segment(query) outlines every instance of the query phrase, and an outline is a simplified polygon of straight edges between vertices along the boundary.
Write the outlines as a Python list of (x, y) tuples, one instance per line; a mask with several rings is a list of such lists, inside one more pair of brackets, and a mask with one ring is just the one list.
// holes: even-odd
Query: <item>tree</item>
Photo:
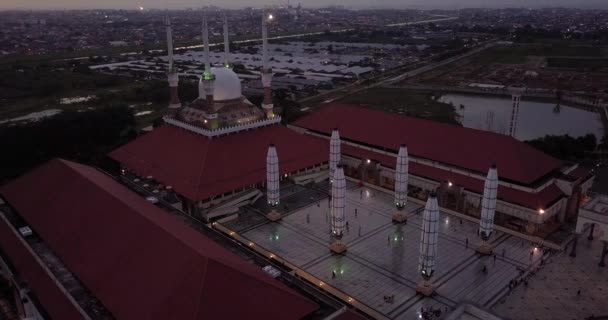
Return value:
[(557, 136), (555, 135), (548, 135), (544, 137), (528, 141), (526, 143), (554, 157), (564, 160), (572, 160), (579, 161), (587, 156), (591, 152), (595, 150), (597, 146), (597, 140), (594, 134), (588, 134), (581, 137), (575, 138), (568, 135)]
[(0, 150), (5, 151), (5, 156), (0, 157), (0, 182), (16, 177), (37, 166), (53, 158), (58, 157), (69, 159), (88, 164), (99, 165), (107, 161), (106, 154), (121, 144), (127, 142), (135, 136), (135, 119), (130, 109), (125, 106), (118, 106), (83, 112), (67, 111), (38, 122), (12, 126), (0, 127)]

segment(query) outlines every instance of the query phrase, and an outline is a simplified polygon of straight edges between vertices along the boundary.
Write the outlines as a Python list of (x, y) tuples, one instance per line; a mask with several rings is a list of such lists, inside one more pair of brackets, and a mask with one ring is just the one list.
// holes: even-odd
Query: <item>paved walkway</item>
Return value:
[[(528, 286), (519, 286), (506, 298), (497, 303), (493, 309), (496, 313), (510, 319), (545, 319), (549, 320), (558, 319), (584, 319), (592, 315), (597, 316), (608, 316), (608, 267), (603, 268), (598, 266), (603, 243), (597, 240), (589, 241), (584, 237), (580, 237), (577, 249), (577, 258), (568, 257), (569, 251), (552, 256), (529, 282)], [(581, 290), (580, 296), (576, 293)]]
[[(327, 199), (318, 200), (290, 213), (277, 223), (265, 223), (249, 229), (242, 234), (250, 240), (299, 266), (330, 284), (392, 319), (413, 319), (418, 316), (421, 307), (431, 307), (450, 310), (463, 300), (489, 307), (509, 291), (508, 284), (533, 263), (537, 263), (542, 255), (541, 250), (535, 250), (533, 245), (507, 234), (497, 233), (491, 239), (498, 257), (481, 257), (475, 254), (474, 249), (478, 242), (476, 224), (442, 213), (436, 274), (432, 280), (437, 286), (437, 295), (431, 298), (424, 298), (415, 294), (416, 284), (422, 280), (417, 269), (421, 219), (421, 206), (410, 202), (406, 208), (409, 218), (407, 225), (393, 225), (390, 219), (394, 211), (392, 195), (350, 184), (347, 194), (346, 217), (349, 227), (344, 239), (349, 251), (343, 256), (331, 255), (328, 248), (330, 241)], [(394, 295), (394, 302), (388, 303), (382, 298), (387, 295)], [(489, 272), (482, 273), (484, 265)], [(504, 248), (505, 256), (501, 256)]]

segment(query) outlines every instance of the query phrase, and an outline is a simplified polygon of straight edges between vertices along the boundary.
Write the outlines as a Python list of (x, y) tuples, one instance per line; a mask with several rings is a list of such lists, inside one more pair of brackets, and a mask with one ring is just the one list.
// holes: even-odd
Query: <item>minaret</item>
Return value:
[(334, 241), (330, 246), (330, 251), (335, 254), (340, 254), (346, 252), (346, 245), (341, 241), (344, 234), (345, 220), (345, 195), (346, 185), (345, 178), (342, 166), (338, 165), (335, 172), (334, 179), (331, 190), (332, 201), (331, 212), (331, 235)]
[(341, 144), (339, 132), (336, 127), (332, 132), (330, 142), (330, 149), (329, 170), (329, 174), (330, 182), (333, 182), (336, 169), (340, 161), (341, 157)]
[(430, 194), (426, 204), (423, 216), (421, 236), (420, 246), (419, 267), (423, 281), (416, 287), (416, 292), (429, 297), (434, 291), (434, 287), (430, 281), (430, 280), (434, 273), (437, 254), (437, 248), (439, 231), (438, 227), (439, 221), (439, 212), (436, 194), (434, 192)]
[(224, 15), (223, 22), (224, 45), (224, 66), (227, 68), (232, 68), (232, 66), (230, 62), (229, 39), (228, 24), (227, 17), (228, 16)]
[(395, 204), (397, 211), (393, 214), (392, 221), (395, 223), (402, 223), (407, 222), (407, 217), (403, 210), (407, 202), (408, 172), (408, 156), (407, 147), (402, 144), (399, 150), (396, 161), (395, 178)]
[(172, 32), (171, 21), (168, 16), (166, 19), (166, 29), (168, 60), (169, 64), (167, 72), (168, 81), (170, 89), (170, 94), (169, 115), (175, 116), (179, 111), (181, 107), (181, 103), (179, 99), (178, 90), (179, 77), (175, 64), (173, 54), (173, 47)]
[(208, 30), (207, 17), (204, 15), (202, 23), (202, 35), (204, 47), (204, 52), (205, 70), (202, 77), (201, 82), (202, 80), (206, 101), (211, 105), (213, 105), (213, 98), (214, 84), (215, 76), (212, 74), (210, 65), (209, 42)]
[(513, 86), (508, 88), (511, 94), (512, 98), (512, 106), (510, 122), (509, 129), (509, 135), (514, 138), (516, 134), (518, 117), (520, 102), (522, 94), (525, 92), (525, 87)]
[(280, 178), (278, 157), (275, 145), (274, 144), (270, 144), (268, 149), (266, 161), (267, 177), (267, 202), (271, 209), (271, 211), (267, 214), (267, 218), (272, 221), (280, 220), (281, 214), (276, 211), (276, 206), (279, 204), (280, 198), (279, 194), (280, 190), (280, 185), (279, 180)]
[(482, 240), (482, 242), (479, 246), (476, 251), (483, 255), (491, 255), (493, 249), (491, 245), (487, 242), (491, 235), (494, 229), (494, 218), (497, 198), (498, 180), (496, 165), (492, 165), (488, 172), (484, 186), (484, 191), (481, 206), (480, 227), (478, 233)]
[(263, 41), (262, 45), (263, 65), (261, 71), (262, 78), (262, 82), (264, 89), (264, 98), (262, 106), (267, 118), (271, 118), (274, 117), (273, 107), (272, 90), (271, 86), (272, 78), (272, 71), (270, 67), (268, 53), (268, 34), (267, 25), (271, 22), (273, 18), (272, 13), (267, 15), (263, 15), (262, 20), (262, 35)]

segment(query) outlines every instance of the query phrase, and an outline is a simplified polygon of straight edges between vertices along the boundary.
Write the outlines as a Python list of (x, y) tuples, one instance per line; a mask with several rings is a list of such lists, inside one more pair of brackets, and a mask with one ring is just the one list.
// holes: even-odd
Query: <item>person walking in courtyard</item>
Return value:
[(363, 190), (360, 190), (360, 199), (364, 198), (363, 197)]
[(355, 208), (355, 218), (357, 218), (358, 210), (359, 209)]
[(495, 255), (497, 254), (493, 254), (493, 259), (495, 264), (496, 262), (497, 256)]
[(349, 222), (347, 221), (345, 225), (347, 233), (349, 233)]
[(307, 212), (306, 219), (306, 223), (309, 224), (310, 222), (310, 216)]
[(465, 248), (468, 249), (469, 240), (468, 237), (465, 239)]
[(335, 279), (336, 277), (336, 275), (335, 271), (332, 270), (332, 279)]

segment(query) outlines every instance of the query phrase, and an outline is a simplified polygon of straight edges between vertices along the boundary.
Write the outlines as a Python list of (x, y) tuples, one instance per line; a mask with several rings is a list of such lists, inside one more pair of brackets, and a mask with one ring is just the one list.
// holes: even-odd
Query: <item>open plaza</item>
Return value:
[(465, 302), (489, 308), (509, 293), (512, 281), (519, 281), (540, 265), (546, 251), (538, 245), (504, 232), (496, 232), (489, 241), (494, 247), (495, 256), (482, 256), (474, 252), (481, 240), (477, 235), (479, 224), (462, 217), (441, 212), (436, 272), (431, 281), (436, 287), (435, 295), (427, 298), (416, 294), (416, 286), (422, 280), (418, 267), (422, 213), (424, 208), (418, 200), (409, 201), (405, 209), (408, 219), (406, 224), (393, 224), (391, 217), (394, 212), (393, 195), (377, 189), (359, 185), (349, 181), (347, 187), (345, 212), (347, 231), (343, 239), (348, 251), (343, 255), (333, 255), (328, 248), (331, 242), (329, 210), (326, 183), (311, 188), (284, 184), (281, 191), (284, 195), (280, 209), (284, 215), (279, 222), (270, 222), (263, 217), (268, 207), (259, 203), (241, 211), (237, 217), (222, 224), (228, 229), (238, 234), (258, 248), (273, 255), (277, 262), (285, 261), (296, 266), (298, 275), (308, 273), (320, 281), (317, 285), (324, 287), (330, 286), (353, 299), (353, 303), (362, 304), (376, 312), (379, 317), (387, 319), (413, 319), (432, 309), (436, 315), (452, 312), (459, 304)]

